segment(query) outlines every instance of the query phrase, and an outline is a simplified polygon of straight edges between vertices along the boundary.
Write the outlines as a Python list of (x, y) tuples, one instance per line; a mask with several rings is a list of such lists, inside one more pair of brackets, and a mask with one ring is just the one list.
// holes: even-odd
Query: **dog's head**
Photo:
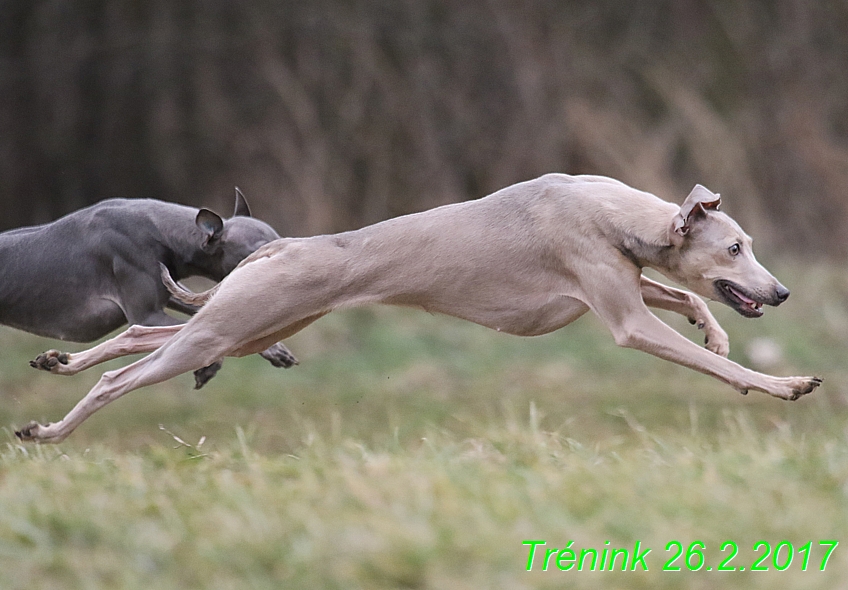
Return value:
[(206, 259), (205, 267), (211, 278), (220, 280), (229, 273), (245, 258), (263, 245), (280, 237), (275, 230), (265, 223), (252, 217), (247, 201), (241, 191), (237, 187), (234, 213), (232, 217), (225, 220), (209, 209), (199, 209), (195, 221), (203, 236), (200, 251)]
[(713, 193), (701, 185), (696, 185), (673, 218), (669, 233), (676, 255), (676, 261), (671, 265), (671, 277), (700, 295), (726, 304), (745, 317), (761, 317), (763, 304), (777, 306), (788, 298), (790, 292), (756, 260), (752, 248), (752, 240), (733, 219), (718, 210), (721, 202), (719, 195)]

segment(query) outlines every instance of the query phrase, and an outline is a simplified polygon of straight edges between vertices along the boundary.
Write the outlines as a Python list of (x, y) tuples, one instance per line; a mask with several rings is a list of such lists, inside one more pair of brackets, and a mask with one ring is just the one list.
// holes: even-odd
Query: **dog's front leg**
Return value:
[(711, 313), (704, 301), (696, 295), (682, 290), (672, 288), (642, 276), (640, 286), (643, 300), (647, 306), (674, 312), (684, 316), (694, 325), (705, 332), (705, 345), (707, 349), (725, 358), (729, 353), (729, 340), (726, 333)]
[(679, 334), (650, 312), (642, 299), (638, 286), (638, 278), (634, 276), (632, 284), (629, 278), (608, 276), (605, 282), (603, 276), (594, 276), (594, 280), (605, 286), (595, 291), (589, 305), (611, 331), (617, 343), (621, 346), (637, 349), (714, 377), (730, 385), (744, 394), (751, 390), (757, 390), (785, 400), (794, 400), (811, 392), (821, 384), (821, 379), (816, 377), (778, 377), (767, 375), (751, 370), (701, 347)]
[(283, 368), (290, 368), (299, 364), (298, 360), (282, 342), (278, 342), (258, 354), (270, 362), (274, 367)]
[[(258, 354), (270, 362), (274, 367), (281, 368), (290, 368), (299, 364), (298, 360), (290, 350), (281, 342), (278, 342)], [(222, 359), (206, 367), (199, 369), (194, 372), (195, 382), (195, 389), (201, 389), (210, 380), (215, 376), (222, 366)]]

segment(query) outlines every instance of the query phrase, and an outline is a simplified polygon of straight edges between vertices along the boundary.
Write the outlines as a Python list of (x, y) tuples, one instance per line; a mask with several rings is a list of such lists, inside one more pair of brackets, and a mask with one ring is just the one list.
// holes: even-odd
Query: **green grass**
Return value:
[[(290, 371), (275, 370), (259, 358), (229, 359), (218, 377), (201, 391), (193, 391), (190, 375), (133, 393), (101, 410), (58, 447), (20, 445), (10, 432), (31, 419), (56, 420), (98, 380), (100, 368), (69, 379), (29, 370), (25, 361), (57, 343), (0, 329), (0, 424), (6, 427), (0, 457), (0, 588), (504, 588), (837, 588), (848, 584), (848, 391), (844, 353), (848, 347), (848, 276), (826, 268), (789, 269), (780, 273), (794, 293), (787, 303), (758, 321), (745, 320), (713, 304), (713, 310), (731, 336), (732, 358), (750, 365), (746, 351), (756, 338), (769, 338), (783, 349), (770, 371), (824, 375), (826, 385), (809, 397), (790, 404), (756, 393), (743, 397), (713, 379), (617, 346), (591, 316), (553, 335), (530, 339), (510, 337), (455, 320), (393, 309), (354, 310), (329, 316), (288, 342), (303, 363)], [(543, 572), (544, 548), (538, 550), (533, 571), (527, 573), (528, 539), (546, 539), (546, 548), (632, 548), (637, 541), (650, 550), (647, 572), (558, 571), (553, 557)], [(762, 552), (752, 550), (756, 541), (792, 542), (796, 555), (787, 570), (778, 572), (769, 556), (769, 572), (689, 572), (680, 557), (681, 572), (660, 571), (673, 554), (664, 548), (672, 540), (704, 543), (706, 566), (716, 568), (730, 553), (719, 551), (724, 541), (736, 542), (739, 554), (728, 565), (749, 569)], [(824, 572), (819, 571), (826, 538), (840, 540)], [(699, 336), (685, 321), (662, 315), (685, 335)], [(798, 548), (813, 541), (807, 572)]]

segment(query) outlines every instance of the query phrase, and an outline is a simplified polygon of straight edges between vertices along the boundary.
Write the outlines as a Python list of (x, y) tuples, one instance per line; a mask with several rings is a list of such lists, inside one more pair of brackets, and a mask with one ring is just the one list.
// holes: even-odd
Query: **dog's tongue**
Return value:
[(762, 305), (758, 302), (749, 298), (739, 291), (730, 286), (730, 290), (741, 300), (746, 304), (753, 309), (758, 310)]

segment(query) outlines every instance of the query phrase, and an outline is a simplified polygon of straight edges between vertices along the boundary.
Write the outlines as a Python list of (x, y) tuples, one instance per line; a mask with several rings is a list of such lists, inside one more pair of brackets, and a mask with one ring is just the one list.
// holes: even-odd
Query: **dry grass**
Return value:
[[(0, 560), (3, 588), (549, 588), (835, 588), (848, 583), (844, 546), (837, 546), (824, 573), (818, 571), (824, 538), (845, 541), (848, 450), (844, 322), (848, 321), (845, 275), (822, 268), (782, 274), (795, 292), (787, 305), (754, 322), (720, 312), (740, 361), (756, 337), (778, 345), (778, 356), (760, 358), (785, 373), (800, 368), (825, 375), (827, 383), (810, 398), (791, 404), (752, 394), (744, 398), (708, 378), (620, 348), (589, 318), (550, 337), (525, 340), (504, 336), (452, 320), (392, 310), (350, 312), (329, 317), (291, 342), (303, 365), (283, 373), (252, 359), (232, 360), (204, 391), (191, 391), (189, 377), (134, 393), (97, 414), (60, 447), (21, 446), (9, 435), (0, 455)], [(8, 426), (33, 418), (56, 419), (100, 374), (64, 379), (28, 370), (24, 360), (51, 343), (4, 330), (0, 375), (0, 422)], [(632, 547), (637, 540), (650, 549), (647, 572), (561, 572), (552, 559), (547, 570), (526, 571), (529, 539), (545, 539), (549, 547)], [(759, 554), (753, 543), (790, 541), (797, 551), (788, 570), (764, 573), (701, 571), (663, 572), (667, 542), (704, 542), (706, 566), (715, 568), (729, 553), (719, 551), (724, 541), (735, 541), (740, 553), (729, 565), (750, 569)], [(813, 541), (808, 572), (801, 571), (799, 548)]]

